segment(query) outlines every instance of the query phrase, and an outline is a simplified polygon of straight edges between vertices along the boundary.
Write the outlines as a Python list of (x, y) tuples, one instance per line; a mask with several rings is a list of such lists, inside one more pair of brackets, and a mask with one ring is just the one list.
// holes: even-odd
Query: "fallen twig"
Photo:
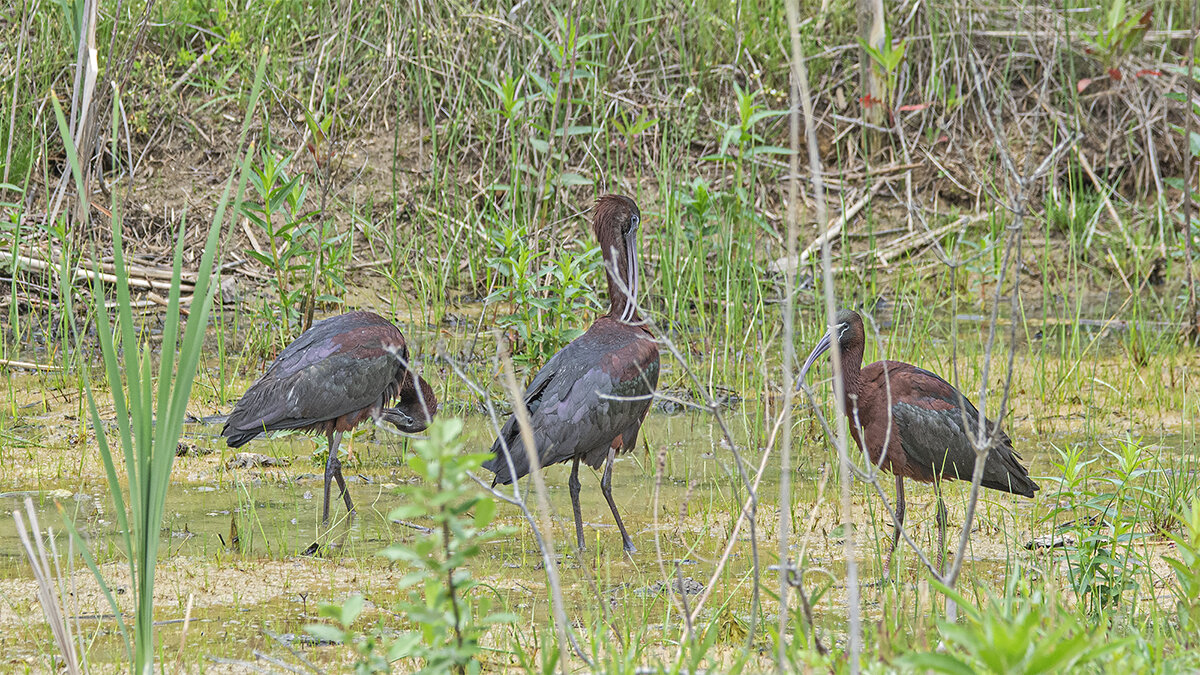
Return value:
[(58, 372), (64, 370), (61, 366), (6, 359), (0, 359), (0, 368), (17, 368), (42, 371), (47, 372)]
[(938, 228), (921, 232), (914, 232), (903, 235), (875, 254), (881, 266), (885, 267), (889, 266), (891, 260), (907, 252), (931, 242), (950, 232), (962, 229), (971, 224), (987, 219), (990, 214), (980, 214), (972, 216), (963, 216), (954, 222)]
[[(36, 271), (48, 271), (56, 269), (59, 264), (31, 256), (19, 254), (15, 255), (10, 252), (0, 251), (0, 263), (11, 262), (24, 269)], [(139, 288), (171, 291), (171, 281), (157, 278), (150, 274), (144, 274), (149, 268), (142, 268), (138, 271), (133, 270), (135, 266), (130, 266), (128, 281), (129, 286)], [(108, 272), (98, 272), (78, 265), (71, 274), (71, 281), (93, 281), (98, 279), (106, 283), (117, 283), (117, 278), (115, 274)], [(183, 281), (184, 286), (191, 286), (191, 282)]]
[(855, 217), (867, 205), (888, 179), (882, 177), (869, 189), (865, 195), (847, 209), (839, 219), (835, 221), (812, 241), (798, 256), (799, 263), (785, 256), (768, 264), (768, 271), (780, 273), (788, 269), (794, 270), (807, 263), (813, 252), (818, 251), (825, 242), (830, 241), (839, 234), (845, 225)]

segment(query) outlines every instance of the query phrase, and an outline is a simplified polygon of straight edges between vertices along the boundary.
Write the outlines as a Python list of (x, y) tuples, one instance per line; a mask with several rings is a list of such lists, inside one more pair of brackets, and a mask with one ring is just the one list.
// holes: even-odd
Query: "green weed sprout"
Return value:
[(1174, 590), (1177, 597), (1177, 614), (1181, 636), (1191, 636), (1191, 644), (1183, 646), (1195, 648), (1200, 641), (1197, 637), (1200, 633), (1200, 496), (1193, 496), (1191, 505), (1176, 517), (1183, 529), (1182, 533), (1169, 533), (1168, 536), (1175, 542), (1177, 549), (1177, 557), (1163, 557), (1174, 572), (1179, 585)]
[(515, 615), (493, 610), (490, 596), (473, 592), (478, 586), (466, 565), (480, 554), (480, 545), (485, 539), (509, 534), (509, 529), (489, 529), (496, 511), (495, 501), (476, 486), (468, 473), (478, 470), (491, 453), (464, 453), (460, 436), (464, 424), (457, 418), (440, 418), (428, 428), (428, 439), (415, 442), (415, 453), (408, 462), (422, 482), (400, 489), (407, 503), (389, 513), (390, 520), (424, 520), (430, 524), (431, 534), (410, 542), (396, 542), (379, 553), (391, 561), (405, 563), (413, 570), (400, 580), (400, 587), (409, 589), (409, 597), (396, 608), (416, 627), (395, 637), (383, 637), (382, 627), (359, 641), (350, 627), (362, 610), (362, 596), (352, 596), (341, 605), (324, 606), (321, 615), (336, 620), (339, 625), (309, 625), (305, 630), (315, 636), (353, 645), (358, 654), (356, 673), (387, 672), (392, 662), (405, 659), (420, 664), (419, 673), (479, 673), (480, 638), (491, 626), (515, 622)]
[(858, 38), (859, 44), (867, 53), (872, 61), (885, 77), (885, 101), (881, 102), (890, 115), (895, 103), (895, 95), (898, 83), (899, 69), (905, 59), (907, 40), (901, 40), (893, 45), (893, 38), (890, 26), (884, 25), (885, 35), (881, 46), (877, 48), (861, 38)]

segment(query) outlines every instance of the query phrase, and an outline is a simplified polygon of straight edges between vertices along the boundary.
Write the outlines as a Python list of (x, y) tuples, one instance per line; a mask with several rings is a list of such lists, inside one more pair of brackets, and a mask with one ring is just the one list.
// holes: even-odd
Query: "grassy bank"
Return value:
[[(274, 355), (319, 316), (359, 307), (397, 318), (443, 403), (442, 416), (467, 420), (395, 455), (368, 441), (356, 490), (381, 485), (371, 524), (333, 538), (334, 561), (297, 559), (300, 610), (281, 564), (307, 539), (307, 501), (293, 497), (322, 448), (282, 441), (262, 444), (291, 467), (250, 474), (227, 468), (227, 451), (200, 425), (186, 443), (219, 451), (176, 468), (167, 502), (168, 581), (181, 600), (156, 608), (177, 620), (187, 593), (200, 597), (199, 625), (222, 625), (248, 648), (170, 628), (161, 639), (191, 671), (266, 651), (296, 668), (346, 668), (447, 668), (480, 655), (484, 670), (638, 672), (902, 669), (932, 671), (1193, 670), (1200, 603), (1195, 384), (1195, 209), (1184, 197), (1200, 152), (1193, 6), (1177, 0), (1131, 5), (902, 4), (887, 10), (889, 42), (861, 60), (851, 2), (803, 2), (799, 34), (813, 96), (815, 134), (831, 221), (832, 276), (821, 274), (815, 175), (789, 172), (790, 32), (783, 3), (579, 1), (558, 9), (544, 4), (138, 2), (102, 3), (95, 32), (96, 80), (75, 77), (86, 4), (25, 2), (0, 10), (0, 317), (0, 368), (32, 372), (9, 377), (0, 422), (0, 491), (35, 490), (43, 507), (67, 493), (94, 494), (73, 513), (98, 534), (97, 561), (111, 576), (125, 554), (112, 536), (105, 496), (85, 392), (92, 385), (103, 421), (117, 416), (100, 377), (95, 275), (127, 272), (134, 292), (125, 340), (156, 344), (161, 333), (172, 251), (181, 236), (184, 308), (223, 189), (242, 164), (236, 140), (247, 117), (250, 141), (244, 198), (221, 223), (217, 298), (187, 411), (198, 417), (226, 411)], [(1035, 502), (986, 498), (974, 531), (967, 573), (954, 591), (942, 587), (906, 549), (901, 581), (849, 593), (877, 573), (890, 519), (868, 482), (856, 481), (853, 502), (838, 502), (838, 459), (811, 410), (795, 407), (795, 471), (780, 476), (784, 341), (803, 352), (823, 334), (827, 278), (841, 303), (869, 314), (867, 357), (905, 360), (942, 374), (995, 411), (1001, 406), (1044, 491)], [(600, 528), (589, 556), (543, 556), (539, 520), (484, 494), (465, 475), (492, 434), (484, 404), (506, 405), (498, 352), (511, 351), (521, 381), (604, 310), (604, 270), (587, 225), (595, 197), (608, 191), (632, 195), (642, 207), (643, 303), (658, 335), (679, 347), (663, 364), (662, 393), (640, 447), (617, 469), (646, 557), (624, 558)], [(283, 581), (259, 597), (215, 594), (212, 579), (231, 571)], [(23, 568), (13, 566), (0, 588), (11, 608), (32, 606)], [(778, 538), (799, 575), (786, 608), (779, 605)], [(799, 182), (798, 261), (788, 261), (788, 188)], [(561, 568), (567, 622), (543, 609), (555, 582), (545, 567)], [(203, 518), (210, 487), (236, 505), (218, 526)], [(92, 634), (95, 661), (122, 660), (103, 622)], [(795, 269), (796, 335), (784, 332), (788, 269)], [(849, 575), (842, 548), (850, 515), (861, 580)], [(884, 82), (882, 100), (862, 97), (863, 67)], [(954, 522), (961, 523), (968, 486), (947, 487)], [(41, 668), (52, 653), (17, 639), (25, 662)], [(63, 102), (72, 151), (66, 151), (51, 99)], [(114, 269), (113, 226), (122, 227), (126, 266)], [(262, 59), (263, 98), (252, 108), (251, 84)], [(862, 618), (862, 655), (854, 651), (850, 615)], [(817, 387), (818, 410), (834, 416), (829, 387)], [(930, 551), (930, 518), (918, 519), (917, 538)], [(174, 556), (184, 556), (205, 583), (191, 583)], [(276, 639), (315, 623), (304, 643)], [(789, 505), (778, 509), (779, 487), (795, 484)], [(182, 536), (203, 520), (202, 546)], [(684, 576), (712, 594), (688, 596)], [(912, 512), (933, 508), (923, 490)], [(243, 602), (255, 619), (238, 628)]]

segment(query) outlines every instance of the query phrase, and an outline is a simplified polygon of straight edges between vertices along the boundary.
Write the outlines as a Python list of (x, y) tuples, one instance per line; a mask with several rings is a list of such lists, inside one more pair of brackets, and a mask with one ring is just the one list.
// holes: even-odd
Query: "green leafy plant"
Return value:
[[(749, 197), (744, 191), (745, 162), (759, 155), (785, 155), (791, 152), (788, 148), (770, 145), (757, 129), (760, 123), (786, 114), (787, 110), (769, 110), (755, 100), (760, 92), (743, 90), (737, 83), (733, 83), (737, 102), (738, 121), (731, 123), (715, 122), (723, 130), (717, 154), (702, 158), (711, 161), (733, 162), (735, 167), (735, 185), (743, 202), (748, 203)], [(730, 154), (730, 147), (736, 147), (738, 153)]]
[(1111, 475), (1093, 475), (1084, 468), (1096, 460), (1081, 461), (1082, 447), (1059, 451), (1062, 461), (1055, 466), (1061, 470), (1061, 479), (1063, 497), (1046, 517), (1049, 519), (1068, 518), (1067, 530), (1073, 537), (1063, 549), (1070, 583), (1080, 603), (1093, 615), (1101, 615), (1117, 605), (1125, 593), (1136, 590), (1137, 584), (1132, 577), (1134, 570), (1144, 568), (1144, 561), (1133, 544), (1149, 534), (1138, 530), (1143, 522), (1139, 512), (1147, 497), (1145, 487), (1140, 480), (1152, 472), (1148, 465), (1152, 459), (1135, 439), (1126, 438), (1118, 441), (1116, 449), (1105, 450), (1116, 461)]
[(1149, 8), (1139, 14), (1135, 8), (1127, 8), (1125, 0), (1113, 0), (1104, 17), (1104, 22), (1097, 32), (1090, 35), (1085, 33), (1082, 37), (1089, 44), (1088, 53), (1097, 56), (1112, 79), (1119, 81), (1122, 77), (1118, 68), (1120, 61), (1134, 49), (1143, 39), (1150, 27), (1153, 16), (1153, 8)]
[(491, 81), (482, 81), (483, 85), (494, 93), (498, 107), (488, 110), (501, 120), (500, 124), (507, 132), (509, 151), (509, 179), (507, 183), (497, 182), (490, 186), (491, 191), (508, 193), (510, 197), (510, 206), (515, 209), (519, 208), (518, 202), (528, 188), (527, 181), (536, 180), (536, 172), (524, 158), (522, 152), (523, 147), (522, 136), (517, 132), (524, 124), (526, 106), (532, 101), (524, 94), (521, 84), (522, 80), (507, 74), (503, 80)]
[[(385, 637), (381, 627), (360, 641), (350, 627), (364, 606), (361, 596), (353, 596), (340, 605), (323, 606), (321, 614), (336, 621), (338, 625), (309, 625), (305, 630), (314, 636), (354, 645), (359, 657), (356, 673), (388, 672), (391, 662), (405, 658), (420, 664), (419, 673), (480, 673), (480, 638), (490, 627), (515, 621), (515, 615), (493, 611), (491, 596), (475, 592), (478, 586), (466, 565), (480, 554), (480, 543), (486, 538), (510, 534), (509, 528), (489, 529), (496, 511), (495, 501), (476, 486), (468, 473), (478, 470), (491, 453), (464, 453), (460, 436), (464, 425), (460, 419), (442, 417), (429, 426), (427, 439), (415, 442), (415, 452), (408, 462), (423, 481), (400, 489), (407, 502), (389, 513), (390, 520), (424, 520), (430, 523), (431, 534), (413, 542), (393, 544), (379, 553), (394, 562), (406, 563), (413, 570), (400, 581), (400, 587), (409, 589), (409, 598), (396, 609), (416, 627), (395, 637)], [(381, 657), (376, 648), (386, 653), (386, 658)]]
[(1073, 250), (1086, 257), (1089, 252), (1085, 244), (1085, 237), (1089, 228), (1094, 222), (1103, 206), (1103, 201), (1100, 195), (1091, 190), (1071, 190), (1061, 199), (1056, 199), (1050, 194), (1046, 195), (1044, 210), (1049, 228), (1066, 236)]
[(242, 208), (242, 213), (266, 238), (266, 252), (247, 249), (245, 255), (265, 265), (274, 274), (279, 310), (282, 320), (280, 340), (286, 344), (290, 336), (287, 330), (288, 324), (299, 318), (299, 306), (304, 291), (296, 286), (298, 276), (307, 266), (302, 260), (312, 254), (303, 248), (303, 241), (298, 235), (300, 226), (314, 215), (314, 211), (306, 211), (307, 184), (301, 174), (289, 175), (288, 170), (292, 155), (278, 158), (268, 146), (260, 150), (260, 163), (252, 169), (250, 183), (257, 196), (257, 201), (247, 201)]
[(392, 643), (389, 649), (384, 643), (382, 626), (378, 625), (360, 635), (353, 627), (364, 607), (364, 598), (360, 593), (349, 596), (342, 604), (323, 604), (318, 611), (319, 615), (333, 622), (332, 624), (310, 624), (305, 626), (305, 632), (318, 639), (351, 646), (357, 657), (353, 670), (356, 675), (365, 675), (390, 672), (392, 662), (401, 658), (402, 642)]
[(1095, 630), (1081, 624), (1075, 616), (1048, 600), (1040, 590), (1019, 589), (1016, 584), (1025, 578), (1018, 573), (1009, 573), (1009, 590), (1001, 597), (990, 595), (985, 607), (977, 607), (967, 598), (936, 580), (931, 583), (956, 602), (965, 615), (966, 622), (939, 621), (939, 630), (951, 649), (944, 652), (913, 652), (898, 659), (902, 664), (923, 671), (958, 675), (975, 672), (1040, 674), (1064, 672), (1072, 668), (1099, 661), (1125, 646), (1127, 640), (1100, 639)]
[[(348, 257), (350, 240), (347, 233), (339, 233), (335, 225), (320, 218), (323, 209), (311, 209), (308, 205), (310, 173), (290, 171), (295, 154), (278, 157), (269, 144), (259, 152), (259, 163), (253, 167), (249, 181), (257, 198), (242, 205), (242, 214), (265, 236), (265, 251), (247, 249), (244, 254), (269, 268), (274, 277), (278, 311), (281, 317), (279, 338), (281, 345), (292, 338), (291, 327), (298, 326), (306, 310), (318, 304), (339, 304), (342, 300), (334, 293), (346, 290), (341, 272)], [(313, 137), (306, 149), (312, 155), (318, 171), (327, 171), (329, 152), (326, 136), (331, 117), (318, 124), (306, 113)]]
[(1163, 556), (1174, 572), (1178, 585), (1172, 588), (1177, 598), (1177, 616), (1181, 634), (1190, 637), (1190, 644), (1194, 648), (1199, 641), (1197, 637), (1200, 633), (1200, 497), (1193, 496), (1191, 505), (1176, 517), (1182, 529), (1181, 533), (1169, 533), (1168, 535), (1176, 544), (1176, 557)]
[[(204, 335), (217, 286), (212, 282), (219, 237), (234, 180), (231, 176), (209, 227), (186, 325), (181, 321), (180, 303), (186, 218), (180, 219), (173, 259), (173, 270), (161, 345), (152, 345), (139, 337), (139, 326), (133, 317), (129, 278), (125, 268), (121, 221), (114, 217), (112, 232), (117, 316), (114, 324), (108, 313), (105, 289), (98, 280), (93, 310), (107, 381), (115, 412), (116, 438), (111, 438), (107, 423), (101, 418), (96, 394), (85, 377), (89, 412), (114, 507), (115, 518), (129, 565), (135, 608), (132, 636), (114, 598), (73, 523), (66, 522), (115, 615), (126, 646), (132, 673), (153, 673), (155, 652), (154, 599), (155, 572), (170, 475), (204, 341)], [(76, 181), (80, 181), (80, 171), (61, 108), (54, 98), (54, 110)], [(242, 142), (261, 89), (266, 58), (260, 60), (242, 132)], [(243, 162), (234, 202), (239, 200), (245, 184), (246, 166)], [(118, 475), (118, 446), (125, 479)], [(128, 499), (122, 491), (128, 485)]]
[[(568, 106), (585, 103), (573, 97), (574, 84), (596, 81), (603, 63), (585, 58), (589, 46), (605, 37), (604, 33), (582, 32), (579, 16), (565, 16), (558, 8), (551, 6), (550, 11), (554, 18), (554, 32), (530, 29), (554, 64), (554, 72), (548, 77), (544, 77), (534, 70), (528, 68), (527, 75), (549, 107), (549, 115), (541, 120), (533, 120), (530, 125), (541, 134), (530, 137), (529, 143), (543, 158), (546, 175), (545, 186), (561, 188), (593, 184), (591, 179), (574, 172), (562, 170), (568, 159), (565, 153), (565, 144), (558, 140), (579, 136), (591, 136), (598, 131), (597, 127), (584, 124), (571, 124), (572, 120), (564, 115)], [(554, 33), (562, 38), (556, 40)], [(538, 195), (543, 199), (548, 195)]]
[(861, 47), (867, 52), (872, 62), (884, 76), (885, 88), (884, 95), (886, 100), (879, 102), (865, 102), (884, 105), (890, 115), (894, 107), (900, 67), (904, 61), (907, 44), (907, 40), (894, 41), (890, 25), (884, 25), (884, 38), (880, 46), (876, 47), (860, 37), (858, 40)]
[(640, 177), (641, 163), (634, 161), (637, 156), (636, 145), (639, 136), (657, 126), (659, 120), (650, 116), (649, 111), (643, 110), (634, 118), (623, 109), (619, 114), (611, 119), (611, 125), (620, 135), (620, 144), (626, 167), (632, 166), (634, 170)]
[[(714, 196), (707, 181), (701, 177), (696, 177), (689, 186), (691, 191), (681, 190), (675, 192), (679, 205), (683, 207), (683, 216), (680, 223), (685, 236), (691, 241), (701, 241), (717, 232), (720, 225), (720, 218), (717, 212)], [(721, 197), (719, 191), (715, 197)]]
[(492, 241), (501, 252), (487, 260), (496, 278), (495, 290), (487, 297), (486, 302), (507, 302), (514, 312), (497, 318), (501, 326), (516, 333), (519, 339), (519, 349), (514, 349), (514, 358), (527, 364), (540, 364), (581, 333), (581, 314), (599, 303), (591, 281), (600, 274), (599, 249), (594, 246), (582, 252), (560, 247), (557, 258), (538, 266), (545, 253), (530, 250), (523, 226), (501, 228), (492, 233)]

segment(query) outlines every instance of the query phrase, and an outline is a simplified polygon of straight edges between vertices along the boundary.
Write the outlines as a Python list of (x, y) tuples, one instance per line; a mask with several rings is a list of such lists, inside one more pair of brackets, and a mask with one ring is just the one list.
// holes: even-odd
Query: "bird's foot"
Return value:
[(892, 580), (886, 571), (883, 576), (872, 582), (866, 582), (864, 585), (871, 588), (882, 588), (892, 583)]

